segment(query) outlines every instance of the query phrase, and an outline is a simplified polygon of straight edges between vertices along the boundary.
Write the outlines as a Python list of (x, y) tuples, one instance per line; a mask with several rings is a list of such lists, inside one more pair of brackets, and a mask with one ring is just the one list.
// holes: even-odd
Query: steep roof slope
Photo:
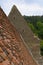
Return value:
[[(15, 5), (14, 5), (8, 17), (15, 26), (18, 31), (20, 32), (24, 39), (27, 43), (30, 42), (35, 43), (37, 43), (40, 42), (33, 37), (34, 36), (33, 33), (29, 27), (28, 27), (26, 22), (19, 11), (18, 10)], [(35, 40), (37, 41), (34, 41)]]
[(15, 28), (14, 26), (13, 28), (13, 26), (10, 22), (7, 17), (4, 13), (2, 9), (0, 7), (0, 65), (37, 65), (37, 64), (33, 59), (32, 57), (23, 43), (18, 33)]
[[(12, 7), (12, 8), (11, 12), (10, 12), (8, 17), (12, 24), (15, 25), (16, 28), (21, 35), (23, 39), (26, 43), (30, 49), (35, 59), (38, 60), (39, 64), (41, 64), (42, 65), (43, 61), (42, 62), (42, 58), (40, 54), (40, 40), (39, 42), (38, 38), (35, 38), (33, 33), (29, 27), (28, 26), (26, 22), (19, 11), (15, 5)], [(40, 57), (41, 57), (41, 58), (40, 59)], [(41, 62), (40, 63), (40, 61), (41, 61)]]

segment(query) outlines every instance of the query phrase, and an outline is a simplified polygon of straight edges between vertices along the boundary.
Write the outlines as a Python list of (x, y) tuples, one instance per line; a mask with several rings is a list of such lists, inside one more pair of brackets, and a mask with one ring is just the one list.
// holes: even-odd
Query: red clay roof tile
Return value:
[(23, 43), (18, 33), (15, 28), (14, 26), (13, 28), (13, 26), (10, 22), (7, 17), (4, 13), (2, 9), (0, 7), (0, 65), (37, 65), (37, 64), (33, 59), (32, 57)]

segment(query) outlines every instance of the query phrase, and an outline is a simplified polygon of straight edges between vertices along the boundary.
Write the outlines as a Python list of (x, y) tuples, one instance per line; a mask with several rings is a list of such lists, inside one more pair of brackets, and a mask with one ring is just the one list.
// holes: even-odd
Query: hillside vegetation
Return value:
[(43, 16), (24, 16), (24, 18), (27, 22), (28, 25), (31, 29), (35, 35), (39, 37), (40, 40), (41, 38), (40, 45), (41, 55), (43, 55)]

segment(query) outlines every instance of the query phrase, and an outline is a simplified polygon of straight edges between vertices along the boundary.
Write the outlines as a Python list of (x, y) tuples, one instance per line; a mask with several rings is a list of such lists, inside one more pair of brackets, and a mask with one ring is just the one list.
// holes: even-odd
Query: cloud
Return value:
[(16, 5), (19, 10), (20, 11), (22, 15), (43, 15), (43, 5), (42, 4), (43, 0), (1, 0), (0, 3), (1, 6), (7, 15), (8, 15), (13, 5)]
[(43, 13), (43, 7), (40, 6), (36, 4), (33, 4), (29, 5), (31, 4), (27, 4), (23, 3), (25, 4), (20, 5), (22, 4), (17, 5), (18, 8), (22, 14), (23, 15), (42, 15)]
[(21, 6), (21, 5), (23, 2), (23, 0), (17, 0), (19, 1), (15, 0), (1, 0), (0, 3), (1, 6), (5, 13), (8, 15), (13, 5), (17, 5), (15, 6), (19, 7), (18, 4)]

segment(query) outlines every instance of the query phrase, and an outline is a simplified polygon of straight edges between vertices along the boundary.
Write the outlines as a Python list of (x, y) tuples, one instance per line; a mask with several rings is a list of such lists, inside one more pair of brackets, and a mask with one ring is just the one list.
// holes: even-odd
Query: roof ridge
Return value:
[(4, 12), (1, 6), (0, 7), (0, 11), (3, 11)]

